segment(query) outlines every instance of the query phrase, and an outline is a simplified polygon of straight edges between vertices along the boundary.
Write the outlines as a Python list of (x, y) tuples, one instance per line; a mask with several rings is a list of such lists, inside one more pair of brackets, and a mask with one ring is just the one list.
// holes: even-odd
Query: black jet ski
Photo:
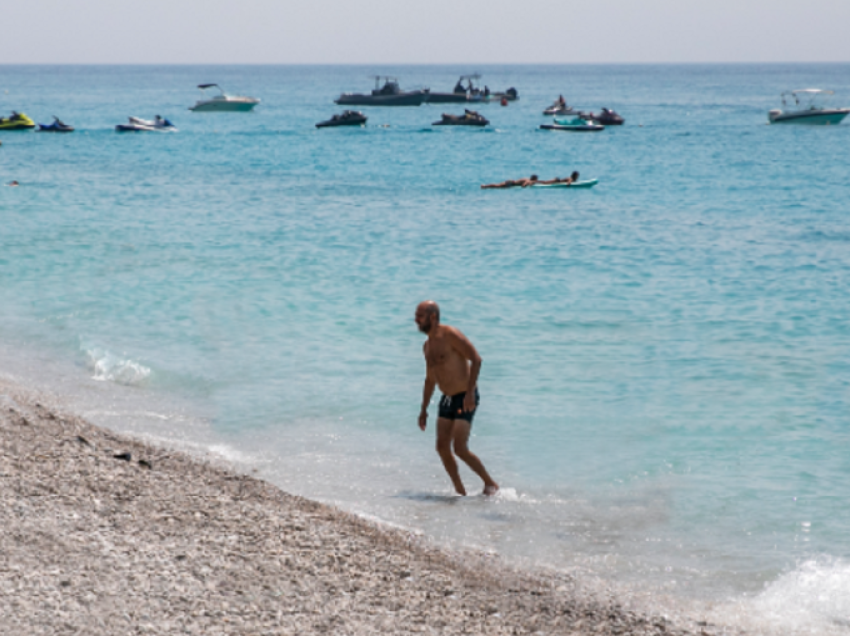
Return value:
[(75, 130), (73, 126), (68, 125), (61, 121), (58, 117), (54, 116), (54, 121), (50, 124), (47, 125), (39, 123), (39, 132), (62, 132), (60, 133), (72, 132)]
[(335, 114), (328, 120), (314, 124), (318, 128), (344, 126), (360, 126), (365, 125), (367, 121), (367, 117), (360, 112), (356, 111), (346, 110), (341, 114)]
[(480, 127), (487, 126), (490, 122), (476, 111), (472, 111), (467, 109), (464, 114), (460, 116), (442, 113), (442, 120), (431, 123), (434, 126), (476, 126)]
[(404, 92), (400, 89), (397, 79), (393, 77), (384, 77), (385, 82), (383, 86), (379, 88), (381, 76), (375, 76), (376, 88), (372, 90), (371, 94), (343, 93), (334, 103), (341, 105), (397, 106), (419, 106), (428, 99), (429, 89), (424, 89)]
[(624, 123), (624, 118), (611, 109), (606, 108), (602, 108), (599, 114), (581, 112), (579, 115), (583, 120), (596, 122), (604, 126), (623, 125)]

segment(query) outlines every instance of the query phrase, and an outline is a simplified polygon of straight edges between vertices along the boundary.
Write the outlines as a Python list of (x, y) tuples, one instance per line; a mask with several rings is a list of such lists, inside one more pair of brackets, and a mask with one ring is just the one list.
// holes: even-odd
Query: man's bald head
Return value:
[(415, 320), (420, 330), (425, 333), (429, 333), (435, 325), (439, 325), (440, 319), (440, 310), (438, 304), (432, 300), (428, 300), (420, 303), (417, 307), (415, 315)]

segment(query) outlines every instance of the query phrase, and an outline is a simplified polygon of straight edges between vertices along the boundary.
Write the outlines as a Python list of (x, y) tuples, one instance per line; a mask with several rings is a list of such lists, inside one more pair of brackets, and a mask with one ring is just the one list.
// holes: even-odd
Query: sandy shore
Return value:
[(51, 398), (0, 380), (0, 630), (4, 634), (105, 634), (405, 634), (680, 634), (705, 632), (699, 625), (675, 626), (663, 618), (626, 609), (609, 595), (585, 592), (571, 576), (515, 570), (489, 555), (441, 550), (409, 532), (379, 526), (336, 509), (286, 494), (270, 484), (171, 450), (146, 445), (92, 425), (57, 406)]

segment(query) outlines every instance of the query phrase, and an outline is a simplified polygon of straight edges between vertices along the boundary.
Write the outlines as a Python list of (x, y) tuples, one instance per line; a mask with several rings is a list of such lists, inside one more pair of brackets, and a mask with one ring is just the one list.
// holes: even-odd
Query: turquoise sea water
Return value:
[[(850, 508), (847, 504), (850, 385), (850, 222), (850, 124), (827, 128), (766, 125), (782, 90), (816, 86), (836, 90), (835, 105), (850, 105), (850, 65), (797, 65), (462, 67), (0, 67), (0, 108), (21, 110), (45, 124), (53, 114), (78, 127), (74, 134), (0, 133), (0, 179), (22, 185), (0, 188), (0, 344), (7, 372), (82, 396), (85, 412), (100, 424), (224, 455), (289, 490), (453, 543), (493, 549), (509, 558), (588, 572), (653, 595), (709, 604), (721, 620), (789, 631), (844, 632), (850, 624)], [(444, 321), (464, 330), (484, 358), (472, 444), (504, 490), (496, 500), (454, 498), (433, 446), (434, 403), (428, 433), (416, 428), (424, 368), (413, 310), (426, 297), (441, 303)], [(517, 87), (520, 101), (479, 107), (493, 123), (487, 130), (432, 128), (429, 123), (460, 107), (366, 108), (367, 128), (316, 130), (313, 124), (343, 110), (331, 102), (342, 91), (369, 90), (371, 73), (397, 74), (403, 86), (450, 90), (459, 74), (478, 70), (493, 91)], [(587, 135), (538, 131), (543, 109), (560, 93), (582, 109), (615, 108), (627, 125)], [(564, 176), (573, 170), (600, 181), (594, 190), (481, 191), (478, 184), (528, 175)], [(258, 96), (263, 103), (250, 114), (189, 113), (201, 82), (220, 82), (229, 92)], [(166, 115), (181, 131), (175, 134), (116, 134), (112, 128), (130, 115), (151, 118)], [(470, 491), (480, 488), (473, 474), (464, 472)]]

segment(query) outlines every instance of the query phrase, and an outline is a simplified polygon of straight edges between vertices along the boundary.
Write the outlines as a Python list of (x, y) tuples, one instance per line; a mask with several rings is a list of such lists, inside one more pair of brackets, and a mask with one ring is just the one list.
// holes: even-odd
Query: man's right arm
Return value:
[(423, 389), (423, 398), (419, 418), (419, 428), (424, 431), (427, 425), (427, 410), (434, 392), (436, 383), (431, 377), (430, 373), (426, 373), (426, 376)]

